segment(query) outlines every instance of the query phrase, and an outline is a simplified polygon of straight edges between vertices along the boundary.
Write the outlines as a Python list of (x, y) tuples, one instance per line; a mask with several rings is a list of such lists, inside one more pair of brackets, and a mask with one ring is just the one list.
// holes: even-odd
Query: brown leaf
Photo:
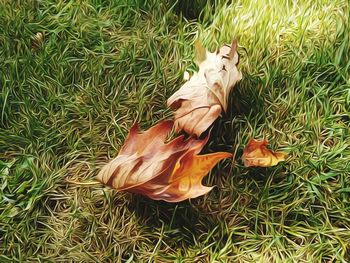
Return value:
[(44, 40), (44, 34), (41, 32), (37, 32), (32, 38), (32, 48), (35, 49), (39, 48), (43, 44)]
[(238, 71), (237, 66), (239, 60), (239, 56), (237, 52), (237, 42), (234, 40), (231, 46), (225, 45), (219, 49), (217, 53), (203, 52), (205, 51), (198, 43), (196, 44), (197, 52), (197, 60), (199, 64), (199, 72), (195, 74), (176, 92), (167, 101), (168, 106), (175, 111), (175, 131), (183, 130), (187, 133), (196, 135), (198, 137), (218, 118), (222, 110), (227, 111), (227, 106), (228, 96), (232, 88), (242, 77), (241, 72)]
[(248, 167), (253, 166), (268, 167), (277, 165), (279, 162), (284, 161), (287, 154), (286, 154), (282, 152), (275, 152), (268, 149), (267, 150), (268, 141), (266, 140), (260, 140), (251, 139), (248, 143), (244, 150), (242, 158), (243, 161), (245, 166)]
[(126, 140), (117, 157), (103, 167), (97, 177), (99, 181), (116, 189), (145, 195), (156, 200), (164, 200), (170, 202), (178, 202), (183, 200), (197, 197), (208, 192), (212, 188), (203, 186), (201, 182), (203, 178), (215, 165), (220, 160), (231, 156), (231, 154), (222, 152), (204, 155), (198, 155), (206, 143), (208, 137), (202, 140), (192, 138), (184, 139), (184, 136), (180, 136), (167, 143), (165, 141), (172, 127), (172, 121), (163, 121), (143, 133), (137, 133), (137, 124), (132, 127)]

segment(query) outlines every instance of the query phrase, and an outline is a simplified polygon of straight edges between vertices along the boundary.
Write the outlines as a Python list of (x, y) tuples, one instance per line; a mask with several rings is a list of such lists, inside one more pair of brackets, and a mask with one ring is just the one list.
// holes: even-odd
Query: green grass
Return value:
[[(198, 0), (194, 3), (184, 0), (179, 2), (130, 0), (109, 1), (93, 0), (70, 1), (0, 0), (0, 262), (289, 262), (350, 262), (350, 49), (349, 2), (345, 0), (261, 1), (240, 0), (230, 4), (214, 0), (211, 4)], [(67, 183), (66, 179), (88, 182), (94, 180), (99, 168), (118, 152), (132, 123), (137, 120), (144, 129), (172, 115), (166, 107), (166, 99), (183, 84), (183, 71), (195, 71), (193, 43), (197, 37), (212, 51), (234, 36), (239, 37), (242, 70), (244, 78), (231, 94), (229, 112), (215, 122), (210, 142), (205, 151), (224, 150), (235, 153), (234, 159), (221, 162), (205, 180), (205, 184), (218, 186), (206, 196), (176, 204), (152, 201), (144, 197), (118, 192), (101, 185), (81, 186)], [(269, 139), (272, 148), (289, 152), (287, 162), (271, 168), (244, 168), (240, 159), (245, 144), (252, 137)], [(43, 33), (42, 41), (34, 36), (39, 32)]]

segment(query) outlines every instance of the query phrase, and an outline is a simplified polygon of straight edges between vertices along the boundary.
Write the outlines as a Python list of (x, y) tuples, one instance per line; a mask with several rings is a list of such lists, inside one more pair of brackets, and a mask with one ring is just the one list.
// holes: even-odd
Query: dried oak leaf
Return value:
[(203, 178), (215, 165), (221, 159), (230, 157), (231, 153), (221, 152), (203, 155), (198, 155), (206, 143), (208, 138), (201, 140), (192, 138), (184, 139), (184, 136), (180, 136), (167, 143), (165, 141), (173, 126), (173, 121), (163, 121), (144, 132), (138, 133), (137, 124), (132, 127), (126, 140), (117, 157), (104, 166), (98, 174), (97, 179), (103, 183), (116, 189), (144, 195), (156, 200), (163, 200), (169, 202), (179, 202), (186, 199), (195, 198), (208, 192), (213, 188), (204, 186), (201, 182)]
[(268, 149), (267, 150), (268, 141), (266, 140), (260, 140), (250, 139), (248, 143), (243, 152), (242, 160), (243, 160), (245, 166), (248, 167), (253, 166), (268, 167), (277, 165), (279, 162), (284, 161), (287, 154), (282, 152), (275, 152)]
[(168, 99), (167, 105), (175, 111), (175, 132), (183, 130), (190, 135), (194, 134), (198, 137), (217, 119), (223, 110), (226, 111), (228, 106), (228, 98), (230, 91), (235, 84), (242, 78), (242, 74), (238, 71), (237, 66), (239, 62), (239, 56), (237, 52), (237, 41), (233, 41), (232, 46), (225, 45), (219, 49), (217, 53), (211, 53), (207, 51), (197, 43), (196, 47), (197, 57), (197, 62), (199, 65), (199, 71), (192, 76), (183, 86)]

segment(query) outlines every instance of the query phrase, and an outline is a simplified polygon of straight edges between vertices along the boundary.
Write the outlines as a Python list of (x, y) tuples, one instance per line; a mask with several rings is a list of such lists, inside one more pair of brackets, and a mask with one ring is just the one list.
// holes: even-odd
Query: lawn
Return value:
[[(350, 3), (346, 0), (257, 1), (243, 0), (232, 2), (191, 0), (167, 1), (120, 0), (114, 1), (90, 0), (69, 1), (29, 0), (0, 0), (0, 262), (350, 262), (350, 250)], [(69, 181), (92, 182), (103, 165), (117, 154), (132, 124), (137, 121), (143, 129), (173, 115), (166, 107), (166, 99), (184, 84), (183, 73), (196, 71), (193, 42), (198, 38), (211, 52), (234, 38), (239, 38), (240, 68), (244, 78), (231, 92), (228, 112), (215, 122), (206, 152), (224, 150), (234, 154), (233, 159), (220, 162), (204, 180), (205, 185), (215, 185), (214, 190), (202, 197), (174, 204), (150, 200), (145, 197), (119, 192), (99, 184), (87, 185), (74, 184)], [(249, 138), (264, 138), (269, 140), (272, 149), (284, 151), (290, 154), (285, 162), (269, 168), (245, 168), (240, 157)]]

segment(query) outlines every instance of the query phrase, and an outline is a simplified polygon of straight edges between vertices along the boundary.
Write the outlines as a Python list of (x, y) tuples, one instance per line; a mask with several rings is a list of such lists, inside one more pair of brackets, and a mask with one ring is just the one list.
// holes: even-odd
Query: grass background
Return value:
[[(345, 0), (257, 1), (240, 0), (226, 3), (222, 1), (162, 1), (123, 0), (113, 1), (91, 0), (68, 1), (28, 0), (0, 0), (0, 262), (275, 262), (350, 262), (350, 81), (349, 2)], [(211, 52), (234, 37), (239, 37), (243, 79), (230, 95), (230, 109), (215, 124), (207, 151), (226, 150), (235, 153), (234, 158), (220, 163), (205, 180), (205, 184), (218, 186), (206, 196), (176, 204), (152, 201), (144, 197), (120, 193), (99, 185), (87, 187), (69, 184), (66, 180), (89, 181), (94, 179), (99, 168), (118, 152), (132, 123), (137, 120), (144, 129), (171, 115), (165, 104), (168, 97), (181, 86), (184, 70), (195, 71), (193, 41), (198, 37)], [(271, 168), (244, 168), (240, 159), (244, 146), (250, 137), (270, 139), (271, 147), (289, 152), (287, 162)], [(34, 37), (41, 31), (44, 37)]]

